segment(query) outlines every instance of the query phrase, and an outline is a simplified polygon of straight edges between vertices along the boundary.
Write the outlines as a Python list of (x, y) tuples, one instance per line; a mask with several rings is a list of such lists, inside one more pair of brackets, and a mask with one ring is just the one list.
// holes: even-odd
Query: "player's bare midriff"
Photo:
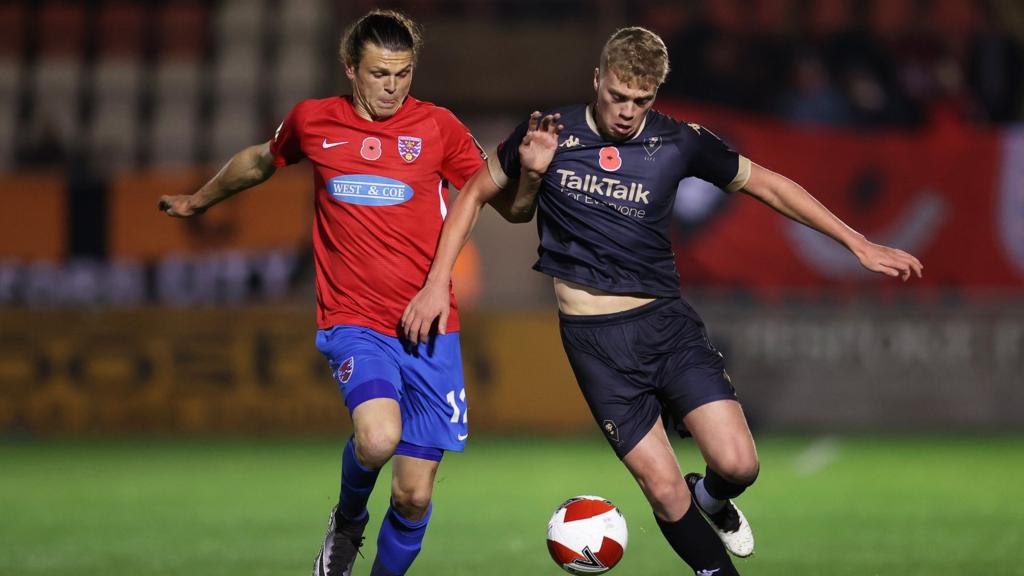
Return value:
[(633, 309), (651, 302), (657, 298), (651, 296), (614, 294), (558, 278), (554, 278), (554, 290), (560, 311), (564, 314), (571, 315), (597, 315), (617, 313)]

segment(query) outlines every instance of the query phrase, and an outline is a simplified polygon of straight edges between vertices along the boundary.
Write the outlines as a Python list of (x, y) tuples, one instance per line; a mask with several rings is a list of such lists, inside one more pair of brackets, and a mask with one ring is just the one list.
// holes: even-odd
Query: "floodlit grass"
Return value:
[[(132, 441), (0, 442), (0, 576), (58, 575), (308, 575), (337, 493), (341, 440), (136, 440)], [(736, 563), (744, 575), (1024, 575), (1018, 553), (1024, 545), (1024, 438), (788, 438), (766, 437), (758, 440), (763, 470), (757, 484), (738, 501), (754, 527), (757, 555)], [(558, 503), (576, 494), (596, 494), (611, 499), (624, 511), (631, 531), (626, 556), (614, 574), (652, 576), (689, 574), (664, 541), (639, 490), (603, 441), (597, 439), (485, 438), (472, 440), (468, 453), (447, 455), (438, 476), (433, 519), (424, 548), (410, 575), (556, 575), (562, 573), (548, 558), (544, 542), (546, 521)], [(356, 576), (366, 576), (373, 560), (377, 524), (387, 503), (387, 470), (373, 496), (365, 559), (356, 563)], [(692, 442), (676, 442), (684, 470), (701, 469)]]

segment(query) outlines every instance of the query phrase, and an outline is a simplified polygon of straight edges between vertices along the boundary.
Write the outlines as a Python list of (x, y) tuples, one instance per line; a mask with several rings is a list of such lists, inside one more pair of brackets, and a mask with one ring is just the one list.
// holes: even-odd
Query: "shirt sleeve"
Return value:
[(520, 161), (518, 148), (526, 133), (528, 126), (528, 121), (524, 121), (502, 142), (498, 146), (494, 157), (488, 161), (488, 167), (493, 180), (501, 188), (507, 187), (509, 181), (518, 179), (521, 171)]
[(273, 162), (275, 166), (280, 167), (296, 163), (303, 159), (305, 155), (301, 148), (301, 132), (304, 119), (302, 109), (304, 103), (298, 103), (289, 113), (277, 129), (270, 143), (270, 151), (273, 156)]
[(438, 116), (438, 122), (445, 148), (444, 158), (441, 169), (442, 176), (457, 188), (461, 189), (470, 178), (480, 169), (487, 157), (483, 149), (465, 126), (449, 111), (444, 109)]
[(737, 191), (743, 187), (749, 178), (751, 166), (750, 161), (732, 149), (713, 133), (697, 124), (689, 124), (681, 129), (689, 140), (693, 155), (688, 170), (688, 175), (697, 177), (713, 184), (729, 192)]

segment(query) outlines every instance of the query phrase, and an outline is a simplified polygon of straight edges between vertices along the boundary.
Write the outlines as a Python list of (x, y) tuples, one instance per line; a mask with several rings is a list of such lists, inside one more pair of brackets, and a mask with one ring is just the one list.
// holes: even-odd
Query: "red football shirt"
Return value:
[[(482, 151), (465, 126), (448, 110), (409, 96), (395, 115), (383, 121), (370, 121), (357, 115), (350, 96), (303, 101), (294, 107), (279, 128), (269, 146), (278, 167), (309, 158), (314, 167), (315, 203), (313, 242), (316, 271), (317, 323), (321, 329), (341, 324), (362, 326), (395, 337), (403, 311), (424, 283), (436, 249), (447, 208), (448, 182), (459, 188), (483, 165)], [(455, 299), (452, 293), (448, 331), (459, 329)]]

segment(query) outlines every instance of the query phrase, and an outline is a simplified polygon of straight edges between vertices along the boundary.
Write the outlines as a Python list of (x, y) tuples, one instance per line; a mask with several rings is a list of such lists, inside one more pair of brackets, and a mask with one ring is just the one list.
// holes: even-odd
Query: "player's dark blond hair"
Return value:
[(413, 20), (397, 11), (389, 10), (373, 10), (349, 26), (345, 31), (340, 42), (339, 57), (342, 63), (353, 68), (357, 68), (365, 51), (366, 44), (371, 43), (382, 49), (393, 51), (412, 51), (413, 63), (417, 61), (422, 44), (421, 28)]
[(610, 71), (614, 73), (618, 79), (628, 85), (643, 89), (657, 89), (665, 80), (669, 71), (669, 62), (667, 49), (663, 41), (656, 33), (641, 27), (629, 27), (617, 30), (607, 41), (602, 51), (600, 61), (600, 70), (602, 74)]

